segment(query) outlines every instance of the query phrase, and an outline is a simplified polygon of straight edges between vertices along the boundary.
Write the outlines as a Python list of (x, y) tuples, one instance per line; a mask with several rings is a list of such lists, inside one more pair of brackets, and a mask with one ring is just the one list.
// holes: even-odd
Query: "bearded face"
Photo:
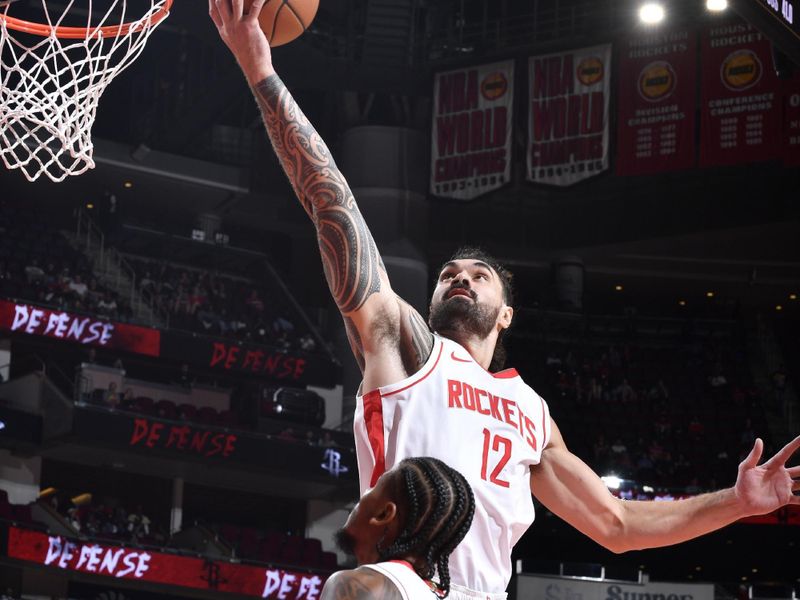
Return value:
[(497, 325), (500, 312), (504, 306), (502, 295), (502, 285), (493, 270), (483, 262), (465, 259), (451, 262), (445, 265), (440, 275), (430, 308), (429, 324), (432, 330), (442, 333), (476, 336), (481, 339), (486, 339)]

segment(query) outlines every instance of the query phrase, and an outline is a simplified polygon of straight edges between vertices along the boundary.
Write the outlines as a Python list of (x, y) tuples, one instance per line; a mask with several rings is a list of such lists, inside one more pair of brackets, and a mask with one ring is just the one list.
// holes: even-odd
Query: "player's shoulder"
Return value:
[(382, 573), (365, 565), (356, 569), (340, 571), (334, 574), (327, 580), (323, 589), (321, 600), (369, 600), (374, 599), (401, 600), (402, 596), (394, 583)]

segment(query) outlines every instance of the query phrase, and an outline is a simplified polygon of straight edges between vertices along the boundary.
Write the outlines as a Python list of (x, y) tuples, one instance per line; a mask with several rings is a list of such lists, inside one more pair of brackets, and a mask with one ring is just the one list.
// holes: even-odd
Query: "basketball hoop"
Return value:
[(128, 4), (135, 0), (104, 0), (108, 8), (101, 12), (93, 9), (93, 4), (100, 4), (99, 0), (88, 0), (88, 15), (80, 17), (85, 26), (65, 25), (76, 17), (75, 0), (68, 0), (57, 16), (47, 6), (48, 0), (35, 0), (42, 5), (42, 22), (32, 22), (9, 15), (14, 0), (0, 0), (0, 156), (8, 169), (22, 169), (27, 179), (33, 182), (43, 174), (57, 183), (72, 175), (79, 175), (94, 167), (91, 133), (99, 100), (107, 85), (140, 55), (150, 34), (168, 15), (174, 0), (139, 0), (150, 9), (138, 20), (128, 20)]

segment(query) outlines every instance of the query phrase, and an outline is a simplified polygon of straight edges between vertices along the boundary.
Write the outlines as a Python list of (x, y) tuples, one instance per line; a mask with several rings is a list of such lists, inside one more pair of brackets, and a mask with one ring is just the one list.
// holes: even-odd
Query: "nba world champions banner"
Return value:
[(617, 174), (622, 175), (640, 175), (694, 167), (696, 156), (694, 135), (696, 92), (696, 33), (688, 28), (629, 39), (621, 51), (619, 70)]
[(610, 84), (611, 66), (611, 44), (531, 57), (529, 57), (529, 95), (527, 177), (529, 181), (559, 186), (569, 186), (608, 169)]
[(507, 61), (471, 67), (436, 74), (434, 82), (432, 148), (432, 162), (430, 192), (437, 196), (462, 200), (469, 200), (499, 188), (510, 180), (512, 127), (512, 113), (514, 62)]
[(754, 27), (740, 20), (712, 26), (704, 31), (702, 44), (701, 119), (701, 141), (700, 158), (701, 166), (721, 166), (776, 159), (781, 152), (782, 141), (780, 131), (782, 116), (781, 85), (773, 71), (769, 41)]

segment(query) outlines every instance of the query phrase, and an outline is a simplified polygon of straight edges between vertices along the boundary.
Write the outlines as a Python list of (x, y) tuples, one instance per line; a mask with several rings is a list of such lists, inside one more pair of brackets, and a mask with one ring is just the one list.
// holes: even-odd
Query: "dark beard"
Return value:
[(356, 539), (343, 528), (336, 531), (334, 535), (334, 540), (336, 547), (344, 553), (354, 557)]
[(451, 299), (445, 299), (430, 307), (429, 325), (432, 331), (443, 333), (451, 332), (456, 333), (465, 333), (474, 335), (480, 339), (485, 339), (495, 327), (500, 308), (493, 309), (473, 301), (466, 301)]

